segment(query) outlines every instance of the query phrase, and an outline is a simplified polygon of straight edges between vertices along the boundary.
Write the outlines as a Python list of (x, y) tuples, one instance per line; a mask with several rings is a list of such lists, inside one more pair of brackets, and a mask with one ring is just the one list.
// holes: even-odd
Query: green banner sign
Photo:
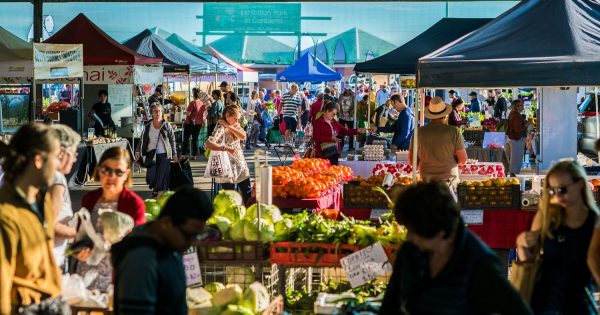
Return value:
[(300, 18), (301, 18), (301, 3), (206, 3), (203, 7), (203, 33), (215, 32), (232, 31), (237, 33), (250, 32), (278, 32), (295, 33), (300, 32), (301, 28)]

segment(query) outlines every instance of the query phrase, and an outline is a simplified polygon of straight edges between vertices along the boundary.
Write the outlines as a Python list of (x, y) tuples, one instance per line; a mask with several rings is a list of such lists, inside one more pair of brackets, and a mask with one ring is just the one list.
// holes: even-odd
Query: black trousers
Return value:
[(200, 130), (201, 132), (202, 125), (196, 124), (197, 125), (189, 124), (185, 124), (183, 133), (183, 143), (182, 154), (187, 156), (189, 149), (189, 141), (191, 136), (192, 141), (191, 154), (192, 156), (198, 155), (198, 141)]
[[(341, 124), (347, 128), (349, 129), (353, 129), (354, 127), (354, 122), (352, 119), (351, 121), (347, 120), (339, 119), (340, 124)], [(348, 150), (353, 150), (354, 148), (354, 136), (348, 136), (349, 138), (349, 145)], [(343, 136), (345, 137), (341, 137), (341, 144), (342, 150), (343, 150), (345, 142), (345, 138), (347, 137)]]
[[(242, 197), (244, 205), (246, 205), (248, 200), (251, 196), (251, 183), (250, 178), (247, 179), (237, 184), (237, 187)], [(222, 189), (229, 190), (236, 190), (236, 184), (230, 183), (224, 183), (222, 184), (221, 185)]]
[(338, 154), (336, 154), (326, 158), (327, 159), (329, 160), (331, 165), (339, 165), (339, 159), (340, 155)]

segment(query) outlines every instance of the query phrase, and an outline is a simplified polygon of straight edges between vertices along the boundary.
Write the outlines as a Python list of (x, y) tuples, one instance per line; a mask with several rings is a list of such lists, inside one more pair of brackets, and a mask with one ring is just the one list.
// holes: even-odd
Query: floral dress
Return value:
[[(84, 279), (84, 283), (89, 284), (87, 288), (90, 290), (98, 290), (101, 292), (106, 292), (108, 288), (112, 283), (112, 266), (110, 254), (107, 254), (98, 265), (89, 265), (85, 262), (78, 261), (75, 273), (79, 275)], [(103, 229), (99, 217), (99, 209), (110, 209), (114, 211), (117, 211), (118, 202), (108, 202), (98, 201), (90, 213), (91, 221), (97, 234), (103, 236)]]
[(218, 145), (223, 145), (227, 147), (232, 147), (236, 149), (234, 154), (226, 152), (230, 159), (231, 166), (233, 173), (231, 178), (218, 178), (214, 180), (218, 183), (232, 183), (237, 184), (249, 178), (250, 176), (249, 169), (244, 157), (244, 155), (240, 140), (234, 138), (220, 122), (217, 125), (209, 140)]

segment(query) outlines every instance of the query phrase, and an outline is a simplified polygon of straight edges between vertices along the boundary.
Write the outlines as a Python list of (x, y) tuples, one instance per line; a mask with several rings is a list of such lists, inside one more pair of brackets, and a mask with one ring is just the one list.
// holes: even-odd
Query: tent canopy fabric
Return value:
[(28, 43), (0, 26), (0, 62), (7, 61), (16, 61), (21, 60), (32, 61), (33, 59), (32, 44)]
[(202, 59), (182, 50), (168, 42), (164, 39), (150, 30), (146, 29), (122, 44), (127, 47), (143, 55), (163, 58), (164, 70), (165, 73), (176, 73), (180, 72), (193, 73), (207, 73), (214, 72), (214, 66), (212, 63)]
[[(357, 28), (353, 28), (344, 32), (325, 40), (321, 43), (317, 44), (316, 49), (316, 57), (325, 61), (327, 65), (340, 64), (354, 64), (358, 62), (363, 61), (370, 57), (379, 57), (391, 51), (397, 46), (369, 33)], [(314, 53), (314, 48), (312, 47), (303, 51)]]
[(294, 60), (294, 49), (268, 36), (247, 36), (229, 35), (209, 43), (209, 45), (238, 63), (271, 64), (282, 64), (286, 65), (293, 64)]
[(282, 72), (278, 73), (276, 79), (283, 82), (328, 82), (341, 80), (342, 76), (309, 53), (306, 53), (293, 65), (283, 70)]
[(84, 65), (130, 65), (159, 64), (162, 62), (162, 58), (153, 58), (141, 55), (117, 42), (103, 31), (83, 14), (81, 13), (72, 20), (57, 32), (45, 41), (46, 43), (65, 44), (83, 44), (83, 51)]
[(365, 73), (378, 73), (415, 75), (418, 59), (449, 43), (479, 28), (492, 20), (488, 18), (443, 18), (428, 29), (403, 45), (384, 55), (368, 61), (356, 64), (354, 68), (354, 72)]
[(485, 26), (441, 48), (419, 60), (417, 72), (417, 85), (421, 87), (502, 87), (529, 86), (565, 86), (600, 85), (600, 5), (597, 0), (524, 0)]
[(204, 60), (211, 62), (213, 65), (213, 67), (217, 66), (218, 73), (234, 74), (237, 72), (234, 67), (224, 62), (219, 62), (219, 60), (212, 55), (204, 51), (197, 47), (192, 43), (182, 38), (178, 35), (174, 33), (165, 38), (166, 41), (172, 44), (178, 48), (186, 52)]

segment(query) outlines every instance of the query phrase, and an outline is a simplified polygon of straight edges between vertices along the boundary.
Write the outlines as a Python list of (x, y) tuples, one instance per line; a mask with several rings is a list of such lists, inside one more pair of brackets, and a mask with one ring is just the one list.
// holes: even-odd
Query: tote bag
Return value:
[[(205, 172), (204, 177), (209, 178), (222, 178), (220, 179), (232, 177), (232, 169), (229, 156), (226, 151), (217, 151), (211, 150), (209, 157), (207, 166)], [(225, 135), (223, 135), (223, 140), (221, 144), (224, 145), (225, 143)]]

